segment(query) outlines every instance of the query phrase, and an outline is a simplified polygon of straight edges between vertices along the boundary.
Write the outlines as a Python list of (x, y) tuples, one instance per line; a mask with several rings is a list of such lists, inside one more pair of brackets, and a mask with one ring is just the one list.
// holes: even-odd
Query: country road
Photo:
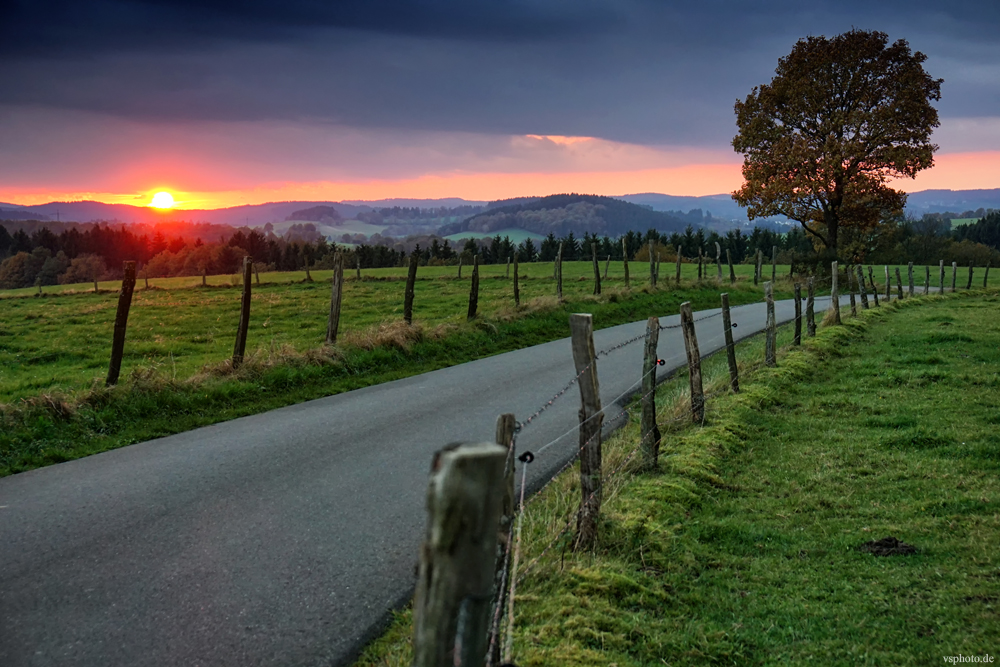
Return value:
[[(492, 441), (497, 415), (509, 411), (524, 420), (575, 376), (568, 338), (416, 376), (243, 418), (0, 479), (0, 665), (102, 667), (225, 665), (348, 665), (362, 645), (382, 628), (388, 610), (403, 604), (412, 592), (417, 551), (425, 524), (424, 498), (432, 452), (452, 441)], [(529, 483), (534, 489), (575, 454), (579, 391), (574, 387), (519, 434), (518, 450), (544, 449), (529, 467)], [(643, 344), (636, 342), (600, 358), (597, 368), (609, 430), (627, 397), (638, 388)], [(660, 333), (661, 379), (686, 363), (681, 333), (676, 327)], [(724, 346), (718, 309), (696, 313), (697, 332), (703, 355)], [(732, 308), (738, 339), (764, 328), (764, 303)], [(644, 332), (645, 321), (595, 331), (595, 346), (600, 351)], [(777, 302), (778, 322), (793, 318), (792, 300)], [(679, 323), (677, 315), (661, 318), (661, 326)], [(817, 313), (828, 307), (827, 297), (817, 299)]]

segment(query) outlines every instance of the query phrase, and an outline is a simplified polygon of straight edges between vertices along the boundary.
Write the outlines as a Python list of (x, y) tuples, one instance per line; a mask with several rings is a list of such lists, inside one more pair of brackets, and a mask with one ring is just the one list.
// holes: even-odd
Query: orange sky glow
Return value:
[[(491, 200), (521, 196), (571, 192), (607, 195), (618, 195), (647, 192), (694, 196), (727, 193), (737, 189), (742, 181), (739, 163), (693, 164), (668, 168), (626, 169), (610, 171), (532, 172), (511, 173), (481, 172), (475, 173), (449, 172), (425, 175), (411, 179), (381, 180), (290, 182), (267, 182), (236, 189), (204, 191), (157, 182), (142, 192), (120, 193), (92, 191), (62, 191), (45, 188), (0, 188), (0, 201), (23, 205), (85, 200), (147, 206), (156, 192), (167, 191), (173, 195), (176, 209), (208, 209), (291, 200), (318, 201), (371, 200), (390, 198), (411, 198), (426, 199), (456, 197), (472, 200)], [(986, 189), (1000, 187), (1000, 151), (937, 154), (935, 167), (914, 178), (895, 181), (895, 186), (907, 191), (934, 189)]]

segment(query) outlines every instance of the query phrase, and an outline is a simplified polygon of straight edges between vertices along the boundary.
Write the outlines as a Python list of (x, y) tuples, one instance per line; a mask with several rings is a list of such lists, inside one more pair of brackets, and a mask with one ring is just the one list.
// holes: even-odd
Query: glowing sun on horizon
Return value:
[(172, 208), (175, 203), (173, 196), (168, 192), (159, 192), (154, 195), (150, 204), (151, 207), (165, 209)]

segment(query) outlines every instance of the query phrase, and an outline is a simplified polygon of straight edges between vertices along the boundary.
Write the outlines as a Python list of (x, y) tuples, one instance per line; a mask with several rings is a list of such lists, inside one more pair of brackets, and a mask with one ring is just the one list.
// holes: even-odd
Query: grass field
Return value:
[(543, 235), (516, 228), (513, 228), (496, 231), (491, 233), (479, 232), (461, 232), (444, 237), (453, 243), (467, 238), (479, 239), (488, 238), (492, 239), (498, 235), (502, 238), (508, 237), (512, 243), (519, 244), (529, 238), (533, 240), (537, 248), (538, 243), (544, 240), (545, 236)]
[[(781, 350), (777, 369), (761, 369), (759, 339), (740, 346), (744, 388), (740, 395), (725, 394), (725, 359), (713, 358), (705, 366), (710, 398), (705, 427), (685, 425), (686, 377), (662, 385), (660, 423), (666, 426), (659, 469), (653, 474), (633, 474), (634, 461), (606, 483), (600, 544), (592, 553), (572, 553), (569, 533), (559, 534), (579, 502), (578, 470), (570, 469), (527, 504), (513, 655), (518, 665), (774, 665), (934, 664), (948, 656), (997, 655), (1000, 632), (1000, 496), (996, 482), (1000, 466), (1000, 312), (1000, 298), (995, 294), (919, 298), (846, 320), (846, 326), (826, 328), (800, 348)], [(410, 612), (401, 612), (384, 637), (370, 646), (358, 665), (410, 665)], [(605, 446), (605, 470), (614, 470), (636, 450), (638, 429), (636, 417)], [(879, 557), (858, 550), (864, 543), (890, 536), (914, 546), (916, 554)]]
[[(713, 279), (700, 284), (690, 279), (695, 267), (685, 266), (683, 284), (650, 291), (637, 279), (628, 291), (612, 270), (601, 298), (592, 297), (591, 267), (582, 261), (565, 265), (564, 304), (553, 298), (552, 265), (528, 265), (522, 285), (522, 308), (513, 309), (510, 281), (502, 277), (506, 267), (483, 267), (479, 319), (467, 323), (468, 274), (459, 282), (452, 267), (420, 269), (412, 328), (401, 323), (402, 269), (367, 271), (365, 280), (347, 282), (340, 338), (334, 348), (323, 347), (329, 298), (329, 273), (314, 272), (315, 282), (300, 282), (305, 274), (262, 274), (263, 285), (255, 287), (246, 363), (235, 373), (229, 366), (241, 294), (229, 276), (215, 277), (205, 289), (192, 278), (157, 280), (156, 289), (137, 290), (131, 313), (121, 384), (111, 389), (103, 388), (117, 297), (116, 293), (65, 292), (48, 296), (13, 295), (0, 302), (0, 475), (18, 472), (229, 419), (392, 380), (567, 336), (569, 312), (592, 312), (598, 328), (675, 312), (683, 301), (691, 301), (695, 309), (719, 307), (719, 287)], [(726, 287), (733, 305), (761, 301), (763, 290), (746, 278)], [(790, 296), (789, 285), (779, 280), (777, 296)], [(632, 264), (633, 276), (645, 268)], [(740, 267), (746, 277), (752, 267)]]

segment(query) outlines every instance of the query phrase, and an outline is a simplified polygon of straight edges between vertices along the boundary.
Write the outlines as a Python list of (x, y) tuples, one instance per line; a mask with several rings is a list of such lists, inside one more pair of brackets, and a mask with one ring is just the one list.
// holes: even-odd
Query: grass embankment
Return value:
[[(571, 469), (526, 506), (523, 562), (530, 563), (518, 588), (515, 657), (518, 665), (585, 665), (932, 664), (947, 656), (996, 654), (1000, 627), (1000, 496), (996, 482), (1000, 466), (1000, 313), (996, 294), (919, 298), (846, 320), (845, 326), (825, 328), (801, 348), (781, 351), (778, 369), (744, 369), (743, 393), (710, 399), (704, 428), (668, 423), (658, 471), (652, 474), (621, 474), (607, 484), (599, 547), (592, 553), (572, 553), (568, 533), (552, 542), (578, 504), (578, 474)], [(409, 614), (400, 614), (387, 635), (370, 647), (358, 665), (409, 665)], [(636, 448), (636, 419), (607, 443), (605, 470), (613, 469)], [(879, 557), (859, 551), (860, 544), (891, 535), (915, 547), (917, 554)], [(685, 413), (683, 377), (661, 388), (661, 423)], [(725, 386), (724, 358), (708, 362), (707, 379), (716, 392)], [(740, 356), (760, 359), (759, 340)]]
[[(78, 293), (39, 298), (0, 299), (0, 326), (0, 475), (18, 472), (237, 417), (400, 378), (567, 336), (569, 312), (591, 311), (599, 328), (677, 311), (680, 302), (690, 300), (696, 308), (718, 308), (720, 287), (712, 280), (699, 284), (686, 278), (679, 289), (660, 279), (665, 289), (646, 291), (633, 263), (633, 290), (626, 290), (612, 272), (601, 297), (593, 297), (590, 267), (582, 262), (565, 264), (564, 305), (552, 298), (551, 265), (529, 265), (522, 286), (522, 309), (513, 309), (510, 281), (503, 278), (504, 267), (484, 267), (481, 286), (480, 319), (467, 323), (468, 269), (462, 281), (453, 280), (454, 268), (421, 270), (424, 278), (417, 283), (414, 328), (400, 323), (403, 282), (391, 279), (347, 282), (340, 342), (335, 348), (323, 348), (330, 287), (316, 271), (314, 283), (265, 284), (255, 289), (248, 348), (252, 351), (242, 370), (233, 374), (228, 364), (239, 308), (239, 289), (193, 287), (137, 291), (131, 312), (121, 386), (106, 391), (103, 387), (117, 295)], [(761, 301), (761, 289), (746, 280), (723, 286), (735, 304)], [(779, 296), (790, 296), (784, 284), (779, 282)]]

